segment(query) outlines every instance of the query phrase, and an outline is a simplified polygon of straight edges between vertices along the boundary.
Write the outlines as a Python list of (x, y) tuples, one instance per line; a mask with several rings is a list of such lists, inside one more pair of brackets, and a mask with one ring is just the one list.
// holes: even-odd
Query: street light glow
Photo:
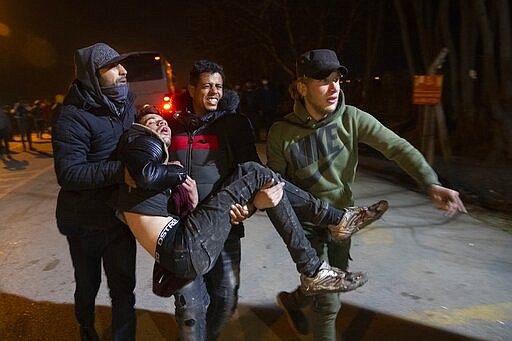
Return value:
[(0, 22), (0, 36), (7, 37), (9, 37), (11, 35), (11, 31), (9, 27), (5, 24), (2, 22)]

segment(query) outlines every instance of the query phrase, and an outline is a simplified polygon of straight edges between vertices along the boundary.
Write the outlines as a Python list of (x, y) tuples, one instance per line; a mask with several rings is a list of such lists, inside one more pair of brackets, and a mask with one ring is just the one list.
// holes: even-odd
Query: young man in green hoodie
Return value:
[[(299, 58), (296, 65), (297, 79), (294, 111), (273, 125), (268, 133), (267, 148), (268, 166), (291, 182), (321, 199), (338, 208), (353, 206), (354, 202), (351, 186), (354, 180), (358, 161), (358, 143), (364, 143), (376, 149), (389, 159), (394, 161), (405, 171), (421, 184), (438, 208), (450, 215), (466, 211), (458, 192), (441, 186), (436, 174), (419, 151), (408, 142), (383, 125), (371, 115), (355, 107), (345, 104), (343, 92), (340, 88), (340, 80), (347, 72), (346, 66), (341, 65), (334, 50), (318, 49), (305, 52)], [(335, 321), (341, 305), (340, 295), (335, 292), (314, 297), (313, 314), (313, 328), (314, 340), (336, 340)], [(333, 243), (328, 235), (313, 229), (311, 226), (305, 226), (309, 239), (320, 257), (328, 260), (330, 264), (342, 269), (348, 269), (350, 238), (343, 243)], [(284, 309), (297, 332), (304, 334), (310, 333), (308, 323), (301, 309), (311, 302), (297, 290), (292, 293), (280, 292), (277, 297), (279, 305)]]

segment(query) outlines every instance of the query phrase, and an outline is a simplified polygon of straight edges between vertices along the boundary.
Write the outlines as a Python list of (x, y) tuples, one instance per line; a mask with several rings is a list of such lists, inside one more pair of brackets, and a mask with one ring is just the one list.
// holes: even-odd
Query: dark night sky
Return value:
[[(193, 50), (194, 42), (198, 37), (191, 34), (194, 23), (190, 16), (192, 12), (211, 22), (211, 29), (204, 32), (204, 38), (217, 37), (216, 23), (220, 20), (229, 20), (229, 15), (234, 15), (226, 11), (226, 18), (217, 18), (210, 14), (215, 2), (208, 0), (179, 1), (175, 0), (125, 1), (95, 0), (0, 0), (0, 105), (10, 104), (20, 98), (31, 100), (44, 97), (51, 98), (57, 93), (65, 94), (70, 83), (74, 77), (73, 55), (76, 49), (99, 42), (106, 42), (121, 53), (140, 50), (157, 50), (163, 52), (173, 65), (178, 85), (183, 86), (193, 61), (203, 58), (212, 58), (200, 50)], [(351, 44), (341, 58), (349, 67), (350, 75), (354, 76), (363, 69), (364, 52), (360, 45), (364, 42), (364, 37), (353, 34), (350, 40)], [(386, 30), (386, 34), (382, 38), (391, 56), (384, 56), (387, 61), (402, 62), (400, 37), (399, 33)], [(238, 60), (236, 56), (226, 61), (213, 57), (215, 61), (230, 67), (226, 69), (230, 79), (247, 76), (235, 75), (233, 60)]]
[(74, 76), (73, 54), (76, 49), (98, 42), (106, 42), (121, 53), (138, 50), (160, 50), (170, 59), (174, 66), (179, 86), (186, 76), (192, 62), (202, 56), (187, 50), (187, 39), (191, 39), (186, 29), (192, 24), (187, 21), (187, 1), (104, 1), (90, 0), (86, 1), (28, 0), (1, 0), (0, 5), (0, 104), (7, 104), (19, 97), (31, 100), (41, 97), (52, 97), (57, 93), (65, 93)]

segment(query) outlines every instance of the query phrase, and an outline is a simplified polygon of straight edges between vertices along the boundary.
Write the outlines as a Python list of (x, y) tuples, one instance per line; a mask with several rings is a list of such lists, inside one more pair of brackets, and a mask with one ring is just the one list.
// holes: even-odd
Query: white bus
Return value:
[(130, 91), (136, 95), (135, 104), (138, 108), (148, 105), (154, 105), (162, 109), (167, 111), (171, 109), (171, 97), (175, 90), (175, 81), (173, 71), (170, 63), (164, 58), (162, 54), (156, 51), (141, 51), (132, 53), (122, 63), (128, 73), (127, 76)]

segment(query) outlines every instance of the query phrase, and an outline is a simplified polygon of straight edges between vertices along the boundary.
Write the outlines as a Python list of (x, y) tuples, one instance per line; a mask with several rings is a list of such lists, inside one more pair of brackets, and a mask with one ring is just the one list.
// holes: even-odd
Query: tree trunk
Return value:
[(374, 11), (368, 16), (366, 40), (366, 63), (361, 96), (361, 100), (363, 104), (366, 104), (366, 100), (372, 79), (373, 68), (377, 61), (382, 34), (382, 26), (385, 9), (385, 2), (381, 0), (378, 3), (378, 9)]
[(409, 35), (409, 31), (407, 23), (407, 19), (404, 10), (402, 6), (401, 0), (394, 0), (393, 2), (399, 19), (401, 35), (402, 37), (402, 42), (407, 62), (409, 75), (411, 80), (415, 74), (415, 65), (412, 51), (410, 38)]
[(460, 110), (459, 105), (460, 101), (459, 101), (458, 72), (457, 74), (458, 66), (458, 60), (459, 60), (457, 51), (453, 42), (450, 26), (450, 0), (441, 0), (439, 8), (439, 23), (443, 46), (447, 47), (449, 51), (448, 57), (449, 63), (448, 74), (446, 75), (449, 82), (449, 101), (448, 120), (453, 123), (456, 122), (457, 117)]
[(499, 84), (501, 89), (500, 93), (504, 106), (509, 114), (512, 110), (512, 41), (511, 36), (510, 9), (509, 0), (497, 0), (495, 4), (497, 16), (499, 40), (500, 43), (499, 48), (499, 56), (500, 80)]
[(465, 0), (460, 0), (459, 5), (460, 21), (459, 32), (465, 32), (460, 37), (458, 46), (459, 52), (458, 81), (458, 85), (460, 89), (460, 106), (461, 110), (458, 119), (455, 142), (459, 141), (461, 146), (468, 145), (474, 145), (482, 140), (482, 129), (477, 129), (475, 106), (476, 85), (481, 75), (477, 74), (476, 67), (477, 29), (475, 25), (476, 20), (474, 13), (473, 6)]
[[(463, 120), (468, 123), (467, 128), (474, 127), (475, 111), (475, 83), (480, 76), (476, 70), (476, 41), (477, 31), (474, 24), (475, 20), (472, 9), (468, 7), (467, 0), (460, 0), (459, 6), (461, 17), (459, 31), (466, 33), (461, 35), (460, 34), (459, 51), (460, 49), (459, 83), (461, 90), (461, 103), (463, 116)], [(465, 128), (461, 130), (465, 131)]]
[(512, 157), (510, 149), (511, 143), (509, 132), (512, 130), (512, 123), (507, 115), (505, 115), (503, 108), (500, 104), (497, 83), (497, 70), (494, 68), (495, 64), (495, 53), (494, 38), (491, 31), (490, 22), (484, 0), (475, 0), (475, 8), (482, 41), (482, 64), (483, 68), (482, 75), (482, 95), (483, 103), (487, 104), (489, 108), (491, 117), (491, 127), (492, 140), (491, 151), (488, 155), (491, 160), (506, 158)]
[(432, 1), (428, 0), (416, 0), (412, 1), (414, 17), (417, 29), (418, 38), (420, 45), (420, 51), (424, 70), (426, 70), (437, 52), (440, 45), (435, 43), (435, 28), (433, 25), (433, 20)]

